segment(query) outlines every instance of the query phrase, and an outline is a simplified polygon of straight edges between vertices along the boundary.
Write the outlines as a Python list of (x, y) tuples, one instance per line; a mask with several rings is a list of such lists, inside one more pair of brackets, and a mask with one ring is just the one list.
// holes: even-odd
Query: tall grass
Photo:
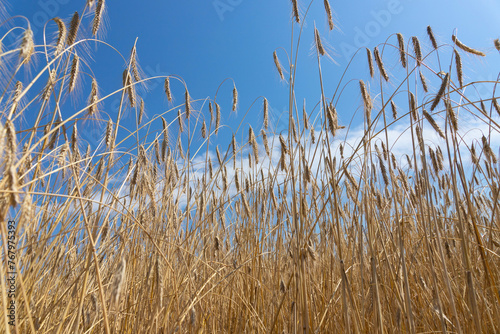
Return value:
[[(57, 31), (55, 40), (36, 45), (28, 21), (8, 30), (3, 24), (3, 36), (16, 35), (19, 43), (1, 47), (0, 144), (0, 211), (2, 250), (0, 331), (7, 333), (244, 333), (337, 333), (495, 332), (500, 330), (500, 220), (498, 212), (499, 170), (494, 149), (498, 143), (500, 106), (495, 82), (470, 82), (463, 72), (461, 58), (486, 56), (455, 37), (449, 43), (439, 45), (428, 27), (431, 52), (424, 54), (419, 40), (394, 34), (373, 50), (359, 50), (349, 66), (369, 66), (365, 77), (346, 82), (347, 68), (334, 93), (325, 91), (321, 64), (328, 58), (319, 32), (314, 28), (315, 36), (301, 36), (307, 13), (299, 13), (297, 2), (292, 1), (294, 39), (287, 56), (275, 51), (273, 58), (281, 78), (289, 84), (288, 132), (274, 133), (269, 124), (269, 101), (262, 98), (264, 124), (246, 128), (243, 121), (231, 138), (217, 138), (223, 110), (216, 98), (201, 102), (190, 96), (187, 85), (178, 77), (142, 78), (135, 45), (123, 72), (123, 87), (101, 89), (94, 76), (86, 106), (69, 114), (63, 111), (74, 107), (68, 97), (78, 93), (78, 83), (93, 72), (77, 52), (90, 44), (97, 44), (105, 2), (90, 1), (68, 21), (56, 18), (45, 27)], [(294, 90), (300, 38), (314, 38), (321, 98), (312, 110), (296, 103), (303, 98)], [(15, 327), (9, 326), (5, 311), (9, 301), (4, 284), (7, 272), (7, 219), (17, 221), (17, 318)], [(174, 101), (172, 87), (182, 85), (183, 100), (145, 121), (141, 85), (161, 79), (167, 101)], [(342, 124), (336, 109), (341, 99), (358, 99), (363, 112), (363, 130)], [(86, 146), (80, 135), (90, 118), (106, 130), (98, 146)], [(100, 108), (109, 98), (119, 96), (120, 102), (117, 118), (109, 116)], [(474, 89), (479, 83), (493, 87), (493, 95), (477, 97)], [(137, 116), (135, 129), (123, 128), (125, 113)], [(383, 54), (396, 53), (401, 64), (385, 64)], [(330, 29), (334, 26), (327, 0), (323, 1)], [(233, 112), (238, 106), (238, 91), (233, 84)], [(85, 36), (79, 27), (90, 24), (92, 36)], [(487, 56), (498, 57), (498, 39)], [(343, 90), (354, 85), (356, 93), (347, 95)], [(438, 68), (428, 65), (438, 57)], [(147, 129), (162, 127), (159, 133)]]

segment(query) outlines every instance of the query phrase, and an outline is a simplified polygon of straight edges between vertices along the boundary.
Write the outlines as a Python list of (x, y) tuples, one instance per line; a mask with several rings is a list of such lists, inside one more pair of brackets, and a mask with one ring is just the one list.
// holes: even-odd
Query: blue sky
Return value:
[[(288, 109), (288, 85), (280, 79), (273, 63), (272, 52), (277, 49), (282, 64), (287, 68), (286, 52), (290, 51), (292, 17), (290, 1), (237, 0), (173, 1), (106, 1), (106, 27), (103, 39), (127, 57), (136, 39), (140, 64), (147, 76), (176, 74), (186, 80), (192, 99), (213, 98), (218, 87), (226, 78), (235, 80), (240, 99), (237, 115), (231, 113), (232, 81), (226, 81), (219, 90), (217, 101), (221, 104), (223, 116), (222, 122), (230, 127), (221, 131), (218, 139), (225, 145), (245, 114), (249, 111), (244, 121), (259, 130), (262, 122), (262, 95), (269, 99), (274, 127), (277, 132), (286, 128), (286, 122), (277, 123), (279, 119), (287, 119), (285, 114)], [(455, 28), (463, 42), (488, 53), (485, 59), (463, 55), (464, 71), (469, 80), (486, 79), (493, 80), (492, 73), (499, 73), (500, 57), (493, 47), (493, 39), (500, 37), (498, 18), (500, 4), (492, 0), (464, 1), (420, 1), (400, 0), (378, 1), (331, 1), (336, 29), (329, 31), (322, 0), (315, 0), (307, 17), (300, 47), (296, 88), (296, 97), (300, 107), (305, 97), (309, 112), (319, 101), (318, 69), (313, 47), (313, 26), (317, 27), (332, 59), (322, 58), (322, 67), (326, 95), (332, 97), (353, 50), (366, 46), (371, 48), (384, 42), (391, 34), (402, 32), (407, 41), (413, 35), (420, 37), (424, 53), (432, 51), (426, 33), (426, 26), (431, 24), (439, 42), (451, 44), (451, 36)], [(24, 15), (31, 21), (37, 44), (42, 43), (42, 23), (55, 16), (68, 20), (73, 12), (82, 10), (86, 2), (63, 0), (17, 0), (8, 4), (10, 15)], [(355, 58), (340, 87), (350, 80), (337, 105), (341, 122), (346, 125), (362, 105), (357, 83), (358, 78), (365, 80), (374, 92), (379, 91), (379, 78), (369, 79), (365, 51)], [(92, 54), (87, 59), (97, 79), (103, 96), (121, 87), (121, 72), (126, 65), (117, 53), (106, 46), (90, 43)], [(161, 81), (149, 82), (149, 90), (141, 93), (146, 102), (147, 113), (150, 118), (182, 103), (184, 90), (180, 83), (173, 83), (174, 104), (168, 104), (164, 95)], [(400, 79), (401, 69), (396, 51), (388, 49), (383, 56), (387, 69), (395, 73), (384, 87), (395, 88)], [(81, 84), (82, 93), (78, 101), (86, 101), (91, 81), (88, 77)], [(102, 108), (112, 119), (117, 117), (113, 111), (116, 99), (112, 98)], [(300, 14), (305, 14), (309, 2), (299, 1)], [(440, 60), (447, 68), (451, 59), (445, 51)], [(87, 24), (81, 37), (90, 36), (90, 29)], [(434, 90), (439, 83), (428, 75), (431, 85)], [(428, 62), (435, 68), (438, 63), (434, 56)], [(246, 126), (239, 131), (242, 139), (246, 138)], [(124, 126), (134, 127), (131, 117)], [(161, 122), (156, 122), (153, 127), (161, 129)], [(395, 44), (396, 40), (393, 35), (388, 41)], [(203, 112), (208, 118), (208, 109), (205, 105)], [(360, 123), (360, 119), (354, 119), (355, 125)], [(193, 105), (200, 109), (201, 102)], [(53, 31), (47, 37), (53, 38)]]

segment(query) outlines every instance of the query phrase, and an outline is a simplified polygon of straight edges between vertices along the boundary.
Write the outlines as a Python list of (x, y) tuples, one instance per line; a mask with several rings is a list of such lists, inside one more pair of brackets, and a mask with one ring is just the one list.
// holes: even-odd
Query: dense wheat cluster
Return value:
[[(500, 57), (497, 39), (486, 54), (467, 45), (455, 36), (439, 45), (429, 26), (427, 42), (394, 34), (373, 50), (362, 48), (354, 57), (369, 70), (364, 78), (353, 78), (357, 93), (347, 98), (358, 100), (364, 122), (360, 136), (352, 140), (352, 129), (339, 120), (336, 103), (343, 91), (324, 92), (321, 63), (328, 60), (319, 31), (314, 27), (314, 36), (303, 36), (315, 43), (322, 97), (314, 111), (296, 103), (303, 99), (294, 88), (296, 65), (284, 63), (281, 49), (268, 57), (274, 62), (280, 79), (290, 86), (288, 131), (275, 134), (268, 118), (273, 99), (260, 98), (264, 123), (235, 129), (231, 138), (218, 137), (222, 114), (246, 108), (238, 100), (237, 82), (221, 88), (234, 92), (225, 111), (216, 98), (199, 103), (179, 76), (157, 78), (165, 93), (165, 111), (147, 117), (140, 87), (149, 81), (140, 71), (135, 45), (126, 57), (128, 66), (123, 70), (121, 87), (101, 87), (80, 54), (83, 47), (99, 36), (106, 4), (103, 0), (87, 2), (83, 10), (66, 19), (55, 18), (46, 24), (47, 45), (35, 41), (28, 21), (14, 20), (19, 29), (9, 30), (2, 25), (2, 34), (16, 34), (17, 43), (0, 47), (1, 82), (0, 113), (0, 222), (2, 251), (0, 333), (311, 333), (493, 333), (500, 330), (500, 243), (498, 142), (500, 113), (499, 95), (471, 96), (477, 83), (463, 73), (461, 56), (475, 62), (477, 57)], [(7, 220), (17, 220), (16, 270), (17, 274), (16, 327), (8, 325), (7, 309)], [(102, 124), (105, 131), (98, 146), (88, 145), (80, 135), (91, 122)], [(68, 112), (60, 112), (72, 107), (69, 97), (80, 93), (83, 73), (90, 91), (83, 108)], [(292, 29), (299, 30), (307, 19), (296, 1), (291, 1)], [(112, 117), (102, 107), (111, 96), (120, 98), (119, 115)], [(395, 138), (393, 129), (402, 129), (408, 144), (404, 152), (394, 149), (403, 137)], [(135, 115), (136, 129), (123, 129), (124, 114)], [(330, 30), (334, 27), (330, 3), (325, 0), (323, 5)], [(475, 121), (480, 135), (470, 138), (466, 119)], [(443, 68), (431, 68), (426, 61), (439, 54)], [(383, 56), (390, 52), (399, 63), (388, 65)], [(288, 59), (294, 59), (296, 50), (291, 50)], [(148, 131), (151, 125), (162, 130)]]

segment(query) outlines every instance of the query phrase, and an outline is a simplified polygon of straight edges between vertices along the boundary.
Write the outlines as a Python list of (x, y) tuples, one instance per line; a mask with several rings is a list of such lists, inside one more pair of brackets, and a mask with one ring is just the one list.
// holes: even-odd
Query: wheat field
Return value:
[[(46, 25), (55, 31), (55, 37), (36, 44), (29, 22), (2, 27), (2, 36), (15, 35), (19, 43), (0, 46), (1, 89), (0, 102), (0, 229), (2, 249), (0, 333), (494, 333), (500, 331), (500, 268), (499, 165), (496, 152), (500, 136), (500, 95), (493, 88), (493, 95), (477, 96), (475, 86), (482, 83), (494, 88), (500, 81), (478, 82), (462, 67), (462, 57), (474, 63), (485, 57), (500, 57), (500, 43), (498, 39), (484, 53), (455, 35), (439, 45), (430, 26), (425, 41), (395, 33), (373, 49), (361, 48), (354, 56), (369, 69), (363, 78), (339, 78), (336, 92), (324, 91), (322, 65), (330, 57), (317, 28), (309, 38), (314, 44), (321, 98), (306, 107), (295, 87), (296, 64), (297, 40), (307, 16), (294, 0), (290, 2), (295, 39), (287, 58), (280, 48), (271, 56), (281, 81), (289, 88), (289, 109), (285, 116), (288, 131), (274, 132), (269, 117), (271, 99), (259, 98), (263, 124), (246, 124), (240, 111), (241, 124), (230, 137), (220, 138), (221, 114), (245, 108), (239, 104), (237, 82), (232, 83), (232, 110), (224, 110), (215, 97), (200, 99), (189, 94), (189, 84), (178, 76), (146, 77), (141, 73), (136, 49), (119, 51), (128, 64), (121, 75), (121, 87), (100, 87), (81, 51), (87, 44), (95, 45), (100, 38), (105, 0), (89, 1), (69, 19), (55, 18)], [(163, 111), (147, 118), (140, 87), (153, 81), (160, 82), (167, 102)], [(340, 97), (359, 101), (360, 132), (336, 112)], [(83, 75), (92, 83), (84, 106), (68, 115), (60, 111), (73, 108), (70, 97), (78, 94)], [(86, 143), (79, 134), (96, 122), (106, 129), (97, 145)], [(118, 116), (110, 117), (101, 106), (111, 97), (120, 99)], [(331, 30), (335, 27), (329, 1), (310, 3), (323, 8)], [(124, 114), (134, 115), (135, 128), (124, 127)], [(395, 51), (398, 61), (389, 65), (383, 55)], [(351, 97), (342, 92), (348, 84), (357, 91)], [(441, 57), (438, 68), (429, 65), (436, 55)], [(150, 131), (152, 125), (162, 128), (160, 132)]]

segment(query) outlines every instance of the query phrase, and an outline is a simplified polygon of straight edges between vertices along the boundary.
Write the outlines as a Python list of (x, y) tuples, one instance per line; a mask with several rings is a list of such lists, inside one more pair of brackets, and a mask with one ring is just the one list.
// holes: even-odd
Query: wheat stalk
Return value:
[(435, 50), (438, 49), (438, 44), (435, 37), (432, 29), (431, 26), (427, 26), (427, 33), (432, 45)]
[(164, 88), (166, 96), (167, 96), (167, 100), (170, 102), (172, 102), (173, 98), (172, 99), (172, 94), (170, 88), (170, 77), (167, 77), (165, 80), (164, 84)]
[(75, 12), (73, 15), (69, 25), (69, 32), (67, 36), (66, 45), (71, 46), (75, 43), (77, 36), (80, 23), (80, 17), (78, 12)]
[(62, 19), (61, 19), (57, 17), (53, 19), (56, 24), (57, 24), (58, 28), (58, 34), (55, 51), (54, 53), (56, 56), (60, 54), (64, 48), (67, 36), (67, 29), (65, 24)]
[(480, 51), (467, 46), (460, 41), (456, 36), (457, 35), (452, 35), (452, 39), (456, 46), (458, 47), (464, 51), (475, 55), (482, 56), (482, 57), (487, 56), (482, 52)]
[(333, 20), (332, 17), (332, 11), (330, 5), (329, 0), (324, 0), (324, 4), (326, 15), (327, 13), (327, 18), (330, 30), (333, 30), (334, 26)]
[(277, 69), (280, 76), (281, 80), (284, 80), (283, 70), (278, 58), (276, 51), (273, 52), (273, 57), (276, 68)]
[(413, 36), (412, 39), (413, 46), (415, 54), (415, 57), (417, 61), (417, 65), (420, 66), (422, 62), (422, 54), (419, 40), (418, 39), (416, 36)]
[(372, 57), (371, 50), (368, 48), (366, 48), (367, 58), (369, 67), (370, 75), (373, 79), (374, 75), (374, 69)]
[(405, 51), (404, 38), (402, 34), (401, 33), (397, 33), (397, 36), (399, 48), (400, 60), (403, 67), (404, 68), (406, 68), (406, 56)]
[(95, 13), (92, 24), (92, 33), (95, 37), (96, 36), (101, 26), (101, 22), (103, 18), (103, 14), (105, 9), (105, 1), (103, 0), (97, 0), (97, 4), (95, 9)]
[(372, 101), (365, 84), (361, 79), (359, 82), (361, 94), (363, 99), (365, 114), (366, 121), (368, 126), (370, 126), (371, 122), (371, 113), (373, 106)]
[(291, 0), (292, 2), (293, 12), (295, 19), (297, 23), (300, 23), (300, 18), (299, 13), (297, 0)]
[(74, 91), (79, 73), (80, 69), (80, 60), (77, 54), (75, 52), (72, 62), (72, 64), (70, 72), (70, 77), (68, 89), (70, 93), (71, 92)]
[(431, 111), (433, 111), (439, 103), (443, 96), (448, 85), (449, 79), (449, 73), (446, 73), (446, 74), (443, 79), (439, 90), (433, 102), (431, 107)]
[(386, 71), (382, 61), (381, 57), (379, 53), (378, 47), (375, 47), (374, 50), (374, 57), (380, 72), (383, 78), (387, 81), (389, 80), (389, 77)]
[(234, 113), (237, 109), (238, 101), (238, 92), (234, 84), (233, 89), (233, 95), (232, 110)]
[(461, 57), (457, 50), (454, 50), (455, 60), (457, 75), (460, 87), (464, 86), (463, 85), (463, 77), (462, 64)]
[(35, 51), (35, 47), (33, 39), (33, 31), (28, 26), (28, 28), (24, 30), (20, 47), (19, 58), (23, 61), (21, 62), (25, 64), (29, 63), (29, 62)]

